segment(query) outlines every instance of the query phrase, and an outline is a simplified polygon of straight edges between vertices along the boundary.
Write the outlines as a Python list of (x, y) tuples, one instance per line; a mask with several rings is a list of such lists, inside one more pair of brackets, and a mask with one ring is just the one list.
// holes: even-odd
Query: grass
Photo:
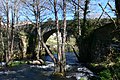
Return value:
[(14, 61), (10, 63), (9, 64), (10, 67), (17, 66), (22, 64), (26, 64), (26, 62), (24, 61)]

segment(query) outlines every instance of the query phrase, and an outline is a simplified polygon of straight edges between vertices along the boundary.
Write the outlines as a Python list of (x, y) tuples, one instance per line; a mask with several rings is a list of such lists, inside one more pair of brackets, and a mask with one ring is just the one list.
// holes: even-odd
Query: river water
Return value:
[(3, 70), (0, 70), (0, 80), (81, 80), (79, 79), (86, 80), (90, 80), (89, 77), (91, 77), (95, 76), (90, 70), (83, 66), (79, 63), (78, 62), (74, 54), (75, 53), (66, 53), (66, 58), (67, 62), (66, 69), (67, 69), (66, 76), (64, 78), (56, 77), (51, 76), (51, 75), (54, 71), (54, 64), (49, 56), (46, 56), (45, 61), (46, 59), (46, 65), (38, 66), (40, 65), (29, 65), (27, 64), (21, 65), (7, 69)]

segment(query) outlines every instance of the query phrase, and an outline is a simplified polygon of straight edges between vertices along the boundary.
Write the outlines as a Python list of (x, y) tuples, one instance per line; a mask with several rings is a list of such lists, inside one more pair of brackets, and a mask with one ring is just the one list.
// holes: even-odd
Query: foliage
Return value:
[(111, 73), (109, 69), (105, 70), (104, 70), (99, 73), (99, 75), (101, 79), (102, 80), (112, 80), (112, 78)]
[(119, 80), (120, 78), (120, 63), (119, 62), (117, 63), (113, 64), (115, 65), (108, 66), (105, 68), (104, 68), (105, 66), (106, 65), (102, 65), (102, 67), (105, 69), (98, 70), (101, 68), (95, 68), (95, 67), (94, 65), (94, 69), (96, 69), (96, 72), (101, 79), (102, 80)]
[(112, 65), (111, 70), (113, 77), (113, 79), (120, 79), (120, 62), (116, 63), (113, 67)]
[(81, 80), (85, 80), (87, 79), (81, 78), (79, 79)]

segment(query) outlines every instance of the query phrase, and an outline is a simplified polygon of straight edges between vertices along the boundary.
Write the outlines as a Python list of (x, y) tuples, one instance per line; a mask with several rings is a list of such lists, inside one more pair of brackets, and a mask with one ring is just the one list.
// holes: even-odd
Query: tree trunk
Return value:
[[(11, 32), (10, 36), (11, 34), (10, 41), (10, 55), (12, 59), (12, 55), (14, 55), (13, 51), (14, 39), (14, 23), (15, 15), (15, 11), (13, 9), (11, 13), (12, 13), (12, 23), (11, 28)], [(15, 9), (15, 6), (14, 7)]]
[(83, 22), (83, 27), (87, 26), (86, 25), (86, 17), (87, 19), (86, 15), (87, 17), (87, 12), (88, 8), (89, 0), (86, 0), (85, 3), (84, 13)]
[(57, 0), (54, 0), (54, 10), (55, 18), (55, 22), (57, 30), (57, 40), (58, 54), (58, 62), (55, 69), (55, 72), (60, 73), (62, 72), (62, 66), (61, 68), (62, 63), (61, 62), (62, 58), (61, 47), (61, 41), (62, 43), (61, 38), (60, 29), (58, 20), (57, 9), (56, 10), (57, 4)]
[(120, 23), (120, 0), (115, 0), (116, 13), (117, 18), (117, 22)]
[(7, 63), (9, 62), (10, 56), (10, 38), (9, 33), (10, 35), (9, 28), (9, 11), (8, 0), (6, 2), (6, 7), (7, 11), (6, 9), (7, 21), (7, 46), (6, 59), (6, 67), (8, 64)]
[[(1, 29), (0, 34), (1, 41), (3, 53), (1, 59), (1, 61), (4, 60), (4, 55), (6, 54), (4, 42), (3, 35), (3, 31)], [(2, 28), (1, 21), (2, 23), (2, 18), (0, 16), (0, 28)]]
[(6, 54), (5, 47), (3, 39), (3, 35), (1, 30), (0, 35), (2, 45), (3, 55), (2, 53), (1, 61), (5, 59), (4, 58), (3, 56)]
[(80, 0), (78, 0), (78, 35), (81, 36), (81, 31), (80, 18)]
[[(64, 75), (66, 63), (65, 51), (65, 47), (66, 35), (66, 0), (63, 0), (63, 19), (64, 17), (63, 24), (63, 34), (60, 34), (60, 29), (58, 20), (57, 9), (56, 10), (57, 4), (57, 0), (54, 0), (54, 10), (55, 18), (55, 22), (57, 29), (57, 39), (58, 53), (58, 62), (56, 66), (55, 71), (57, 73), (62, 73), (62, 75)], [(63, 35), (62, 37), (60, 36)]]
[(37, 55), (36, 56), (38, 60), (40, 58), (41, 50), (40, 51), (41, 47), (41, 30), (39, 24), (41, 23), (38, 23), (38, 15), (36, 21), (37, 33), (37, 38), (38, 36), (37, 40), (38, 38), (38, 42), (37, 46), (38, 44), (37, 51)]
[(40, 19), (40, 6), (39, 8), (40, 4), (40, 1), (38, 0), (33, 0), (34, 5), (33, 8), (36, 22), (37, 34), (38, 39), (37, 37), (38, 40), (37, 45), (38, 45), (37, 48), (37, 52), (36, 50), (37, 56), (36, 54), (37, 59), (40, 59), (41, 58), (41, 54), (42, 44), (42, 33), (41, 35), (42, 31), (41, 33)]
[(66, 35), (66, 0), (63, 0), (63, 31), (62, 44), (62, 72), (63, 74), (66, 70), (65, 71), (66, 62), (65, 49)]

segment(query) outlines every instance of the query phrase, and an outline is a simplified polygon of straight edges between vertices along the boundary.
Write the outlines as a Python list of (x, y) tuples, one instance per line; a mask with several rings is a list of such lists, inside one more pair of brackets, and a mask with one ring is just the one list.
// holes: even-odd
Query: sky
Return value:
[[(97, 18), (101, 15), (102, 11), (103, 10), (99, 7), (101, 6), (98, 6), (98, 4), (99, 2), (102, 6), (104, 8), (108, 1), (109, 0), (90, 0), (89, 8), (90, 12), (87, 16), (87, 18)], [(49, 11), (45, 13), (45, 18), (44, 16), (45, 20), (43, 21), (47, 21), (47, 19), (52, 18), (54, 21), (55, 18), (53, 13)], [(71, 10), (67, 11), (67, 20), (70, 20), (74, 18), (74, 11), (70, 11), (73, 9), (73, 7), (70, 7)], [(108, 5), (107, 8), (105, 10), (111, 17), (115, 17), (115, 13), (111, 11), (110, 7)], [(61, 21), (63, 19), (62, 15), (62, 11), (59, 11), (58, 16)], [(26, 20), (26, 17), (21, 14), (20, 15), (20, 20), (22, 21)], [(110, 0), (110, 3), (113, 8), (115, 8), (114, 5), (114, 0)], [(28, 14), (28, 16), (32, 19), (33, 19), (35, 18), (31, 15), (30, 17), (29, 13), (31, 12), (27, 11), (26, 10), (26, 14)], [(107, 17), (108, 17), (104, 12), (104, 16), (103, 14), (102, 18)], [(81, 16), (83, 16), (83, 12), (81, 10)], [(80, 0), (83, 1), (84, 3), (84, 0)], [(53, 6), (52, 9), (53, 11)], [(57, 0), (59, 1), (61, 0)], [(11, 14), (10, 15), (11, 17)]]
[[(91, 0), (91, 3), (89, 3), (93, 5), (93, 6), (90, 7), (92, 11), (91, 12), (91, 17), (94, 18), (99, 17), (103, 11), (102, 10), (99, 5), (98, 5), (98, 3), (102, 5), (103, 9), (105, 7), (108, 1), (109, 0), (101, 0), (95, 1), (97, 0)], [(106, 6), (108, 7), (104, 10), (112, 17), (115, 17), (115, 13), (113, 12), (109, 6)], [(114, 10), (115, 8), (115, 6), (113, 1), (111, 0), (110, 0), (109, 4), (110, 2), (111, 5)], [(108, 17), (104, 12), (103, 18), (104, 17)], [(94, 4), (97, 4), (97, 5), (94, 6)]]
[[(104, 8), (108, 1), (109, 0), (90, 0), (89, 8), (90, 12), (87, 17), (88, 18), (97, 18), (101, 15), (102, 11), (102, 10), (98, 4), (98, 3), (102, 5), (103, 9)], [(47, 16), (43, 18), (47, 18), (43, 21), (47, 21), (47, 19), (52, 18), (54, 21), (55, 19), (54, 15), (51, 11), (50, 13), (49, 12), (45, 13), (46, 15), (44, 16)], [(67, 12), (67, 16), (66, 14), (67, 18), (66, 16), (67, 20), (70, 20), (74, 18), (74, 11), (70, 11), (72, 10), (68, 11)], [(107, 8), (105, 10), (111, 17), (115, 17), (115, 13), (111, 11), (110, 7), (108, 5)], [(61, 21), (63, 19), (62, 15), (62, 11), (59, 11), (58, 16), (58, 17)], [(114, 3), (112, 0), (110, 0), (110, 3), (113, 8), (115, 8)], [(104, 13), (102, 17), (103, 18), (108, 17), (108, 16)], [(25, 20), (25, 17), (22, 16), (22, 18), (21, 16), (22, 20)], [(80, 16), (83, 16), (83, 13), (82, 10)], [(34, 17), (30, 16), (32, 20)], [(71, 9), (74, 7), (69, 8)], [(53, 11), (53, 8), (52, 9)]]
[[(90, 4), (89, 7), (90, 13), (88, 14), (88, 18), (98, 18), (101, 14), (103, 12), (99, 5), (98, 4), (98, 3), (101, 4), (103, 8), (105, 7), (108, 1), (109, 0), (90, 0)], [(108, 5), (107, 8), (105, 10), (111, 17), (115, 17), (115, 12), (111, 11), (110, 7)], [(73, 19), (74, 17), (74, 16), (73, 12), (67, 12), (67, 20)], [(115, 6), (113, 1), (115, 0), (111, 1), (113, 0), (110, 0), (109, 4), (110, 3), (113, 9), (114, 8), (115, 10)], [(102, 18), (107, 17), (109, 17), (104, 13), (102, 17)], [(61, 16), (63, 15), (59, 15), (59, 18), (63, 19), (62, 18)], [(82, 13), (81, 16), (83, 16), (83, 13), (81, 12)], [(53, 14), (53, 16), (54, 16), (54, 15)]]

